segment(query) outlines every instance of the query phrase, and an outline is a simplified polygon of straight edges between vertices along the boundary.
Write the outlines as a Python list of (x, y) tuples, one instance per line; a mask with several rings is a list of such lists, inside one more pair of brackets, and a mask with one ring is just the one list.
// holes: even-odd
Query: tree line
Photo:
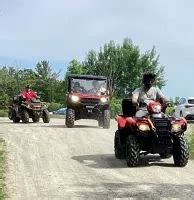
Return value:
[(116, 43), (112, 41), (103, 45), (98, 51), (90, 50), (86, 55), (85, 59), (81, 61), (74, 59), (69, 62), (64, 78), (61, 79), (61, 72), (56, 72), (50, 64), (45, 60), (38, 62), (34, 69), (18, 69), (8, 66), (0, 66), (0, 110), (5, 109), (9, 102), (9, 100), (28, 84), (30, 84), (32, 88), (38, 92), (42, 100), (54, 104), (65, 105), (65, 94), (67, 91), (67, 76), (71, 74), (82, 74), (101, 75), (106, 76), (112, 80), (112, 89), (113, 99), (112, 97), (113, 106), (117, 110), (121, 108), (117, 105), (121, 102), (119, 100), (127, 94), (128, 95), (137, 87), (141, 86), (141, 79), (144, 72), (153, 72), (157, 74), (157, 79), (156, 83), (160, 89), (166, 84), (164, 68), (159, 62), (159, 56), (154, 47), (152, 49), (145, 52), (141, 52), (140, 48), (129, 39), (125, 39), (120, 43)]

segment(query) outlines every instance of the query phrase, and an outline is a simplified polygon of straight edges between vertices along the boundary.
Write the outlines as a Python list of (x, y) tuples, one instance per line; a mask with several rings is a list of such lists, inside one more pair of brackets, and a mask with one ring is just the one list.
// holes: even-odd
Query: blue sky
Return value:
[(163, 91), (168, 97), (181, 96), (194, 96), (194, 91), (192, 87), (194, 84), (193, 74), (194, 76), (194, 28), (193, 24), (194, 14), (193, 10), (194, 6), (194, 2), (190, 0), (186, 1), (176, 0), (138, 0), (134, 1), (130, 0), (124, 0), (120, 1), (112, 0), (57, 0), (53, 1), (43, 0), (35, 0), (31, 1), (21, 0), (0, 0), (0, 65), (10, 64), (19, 65), (21, 64), (34, 66), (37, 61), (41, 59), (49, 59), (55, 68), (64, 70), (66, 63), (74, 58), (83, 60), (86, 53), (91, 49), (98, 50), (100, 46), (109, 41), (114, 40), (120, 42), (127, 37), (132, 39), (135, 44), (139, 45), (142, 52), (151, 49), (154, 44), (157, 51), (160, 55), (160, 63), (165, 66), (166, 77), (168, 81)]

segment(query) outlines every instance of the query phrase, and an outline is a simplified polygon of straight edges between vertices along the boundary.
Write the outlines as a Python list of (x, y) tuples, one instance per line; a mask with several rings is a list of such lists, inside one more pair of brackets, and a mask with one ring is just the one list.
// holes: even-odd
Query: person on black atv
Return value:
[(143, 75), (143, 79), (142, 80), (143, 86), (139, 88), (135, 89), (135, 90), (132, 94), (132, 101), (134, 105), (139, 106), (139, 110), (136, 113), (136, 117), (142, 117), (147, 115), (147, 109), (145, 103), (147, 103), (151, 100), (159, 100), (164, 106), (167, 101), (166, 97), (163, 94), (159, 88), (154, 86), (156, 75), (152, 73), (147, 73)]
[(31, 90), (31, 89), (29, 85), (27, 85), (24, 91), (21, 92), (20, 95), (24, 101), (29, 101), (34, 98), (37, 99), (38, 97), (37, 93), (35, 91)]

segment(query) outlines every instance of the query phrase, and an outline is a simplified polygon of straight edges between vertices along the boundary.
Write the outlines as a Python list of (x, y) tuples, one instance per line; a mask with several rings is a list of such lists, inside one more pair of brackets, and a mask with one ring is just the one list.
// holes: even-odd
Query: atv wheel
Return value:
[(175, 166), (182, 167), (186, 166), (188, 162), (189, 156), (188, 146), (186, 138), (183, 136), (179, 136), (181, 137), (174, 137), (173, 140), (173, 157)]
[(104, 110), (103, 123), (103, 128), (106, 129), (110, 128), (110, 110)]
[(68, 128), (72, 128), (74, 126), (75, 116), (75, 111), (72, 109), (67, 109), (66, 114), (66, 125)]
[(13, 111), (14, 110), (10, 109), (8, 111), (8, 118), (11, 120), (13, 120)]
[(19, 123), (20, 122), (20, 118), (16, 116), (16, 112), (14, 110), (12, 114), (12, 119), (14, 123)]
[(138, 165), (140, 156), (140, 146), (136, 136), (134, 135), (129, 135), (126, 142), (126, 157), (127, 165), (130, 167), (134, 167)]
[(40, 118), (39, 114), (38, 113), (34, 113), (32, 117), (32, 121), (36, 123), (37, 122), (39, 122)]
[(167, 153), (160, 153), (160, 158), (165, 159), (167, 159), (171, 157), (171, 154)]
[(49, 123), (50, 122), (50, 118), (49, 113), (48, 111), (43, 111), (43, 116), (42, 116), (44, 124), (45, 123)]
[(22, 116), (22, 122), (25, 123), (29, 123), (29, 114), (27, 110), (23, 110), (21, 114)]
[(115, 157), (118, 159), (124, 159), (125, 157), (125, 147), (122, 147), (121, 144), (120, 137), (118, 129), (115, 133), (114, 142), (114, 147)]

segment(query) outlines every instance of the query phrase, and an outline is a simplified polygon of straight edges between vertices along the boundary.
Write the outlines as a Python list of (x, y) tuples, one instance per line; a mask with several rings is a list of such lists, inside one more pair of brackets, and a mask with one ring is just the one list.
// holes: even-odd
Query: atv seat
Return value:
[(127, 117), (131, 117), (135, 116), (136, 112), (137, 111), (136, 106), (135, 107), (132, 103), (132, 99), (123, 99), (122, 102), (122, 109), (123, 115)]

